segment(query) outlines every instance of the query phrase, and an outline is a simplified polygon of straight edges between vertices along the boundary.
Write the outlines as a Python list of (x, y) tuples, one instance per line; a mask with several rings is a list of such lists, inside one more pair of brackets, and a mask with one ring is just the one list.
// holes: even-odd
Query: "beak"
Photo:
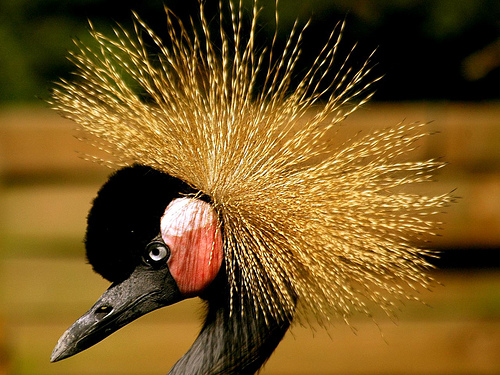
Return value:
[(183, 299), (178, 287), (167, 266), (157, 269), (141, 264), (134, 271), (129, 278), (119, 283), (114, 284), (105, 292), (88, 312), (81, 317), (62, 335), (52, 353), (51, 362), (55, 362), (76, 354), (96, 344), (117, 330), (143, 315), (154, 310), (177, 302)]

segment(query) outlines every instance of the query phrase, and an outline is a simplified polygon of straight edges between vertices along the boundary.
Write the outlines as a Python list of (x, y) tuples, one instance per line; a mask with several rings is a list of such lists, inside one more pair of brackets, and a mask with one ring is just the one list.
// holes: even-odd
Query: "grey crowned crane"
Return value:
[(168, 40), (162, 41), (136, 14), (133, 34), (118, 27), (112, 39), (91, 28), (97, 47), (91, 48), (77, 42), (78, 51), (71, 56), (78, 69), (74, 82), (64, 81), (54, 90), (52, 105), (64, 116), (79, 124), (87, 139), (110, 156), (101, 162), (120, 167), (101, 188), (90, 211), (85, 242), (87, 257), (94, 270), (113, 283), (94, 305), (62, 335), (51, 357), (55, 362), (84, 350), (140, 316), (183, 299), (197, 296), (206, 301), (207, 313), (201, 332), (191, 348), (172, 368), (171, 374), (242, 374), (258, 372), (293, 322), (327, 327), (332, 320), (347, 320), (355, 313), (371, 314), (368, 305), (376, 305), (391, 315), (398, 300), (419, 298), (412, 291), (433, 283), (427, 272), (426, 251), (415, 246), (416, 240), (435, 229), (433, 215), (450, 202), (450, 195), (424, 196), (404, 192), (404, 185), (426, 182), (442, 163), (434, 160), (416, 162), (400, 160), (425, 133), (422, 124), (402, 124), (363, 136), (357, 136), (335, 148), (331, 142), (340, 122), (372, 96), (369, 61), (356, 70), (349, 69), (349, 57), (339, 61), (338, 50), (343, 24), (338, 25), (308, 71), (296, 72), (304, 29), (294, 27), (282, 50), (278, 50), (276, 33), (267, 50), (255, 46), (259, 7), (254, 1), (252, 14), (247, 18), (241, 4), (221, 5), (219, 23), (208, 22), (201, 0), (199, 16), (188, 28), (167, 9)]

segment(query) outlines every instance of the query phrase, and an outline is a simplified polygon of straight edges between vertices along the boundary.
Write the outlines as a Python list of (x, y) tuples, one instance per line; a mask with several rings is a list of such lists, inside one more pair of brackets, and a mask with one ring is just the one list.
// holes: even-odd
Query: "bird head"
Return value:
[(391, 316), (399, 301), (418, 300), (417, 287), (430, 288), (434, 281), (427, 273), (429, 251), (418, 247), (437, 228), (433, 218), (454, 199), (449, 195), (416, 195), (414, 184), (427, 182), (444, 163), (436, 160), (408, 161), (407, 155), (426, 134), (425, 124), (402, 124), (356, 136), (338, 143), (339, 123), (373, 96), (373, 85), (379, 78), (373, 76), (371, 60), (351, 68), (354, 52), (339, 47), (344, 24), (339, 23), (308, 69), (299, 69), (306, 27), (294, 25), (282, 49), (278, 39), (278, 10), (275, 14), (276, 31), (269, 47), (258, 46), (260, 2), (254, 0), (251, 12), (244, 11), (242, 3), (220, 2), (218, 16), (205, 15), (205, 1), (199, 0), (200, 15), (185, 24), (167, 9), (167, 30), (164, 42), (134, 13), (134, 33), (118, 27), (110, 38), (91, 28), (96, 49), (79, 42), (71, 58), (77, 69), (75, 82), (62, 81), (53, 94), (53, 107), (80, 126), (86, 139), (111, 156), (100, 161), (114, 165), (142, 164), (117, 171), (101, 189), (89, 214), (86, 240), (87, 258), (95, 270), (113, 283), (93, 307), (62, 336), (52, 355), (52, 362), (67, 357), (92, 345), (138, 317), (160, 307), (197, 295), (220, 304), (209, 304), (205, 324), (190, 351), (174, 366), (176, 373), (223, 373), (223, 368), (239, 374), (257, 370), (269, 356), (293, 320), (306, 325), (326, 327), (337, 318), (347, 322), (356, 312), (372, 316), (371, 307), (379, 307)]
[(89, 213), (85, 243), (87, 257), (94, 270), (112, 283), (90, 310), (75, 322), (62, 336), (52, 354), (51, 361), (57, 361), (73, 355), (97, 343), (115, 331), (141, 316), (154, 310), (203, 293), (221, 270), (223, 251), (221, 228), (215, 211), (205, 197), (180, 180), (146, 166), (135, 165), (120, 170), (113, 174), (100, 190)]

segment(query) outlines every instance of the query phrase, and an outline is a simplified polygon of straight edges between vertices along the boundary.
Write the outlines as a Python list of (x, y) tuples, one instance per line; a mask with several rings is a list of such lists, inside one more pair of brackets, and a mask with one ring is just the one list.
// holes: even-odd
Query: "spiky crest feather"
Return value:
[[(278, 319), (288, 319), (296, 311), (307, 322), (310, 312), (321, 325), (335, 317), (346, 319), (356, 311), (370, 314), (367, 302), (374, 302), (390, 314), (395, 300), (412, 298), (407, 288), (428, 287), (431, 281), (424, 271), (428, 265), (412, 241), (435, 228), (431, 217), (451, 200), (448, 196), (421, 196), (398, 191), (401, 186), (427, 181), (433, 171), (444, 164), (436, 161), (402, 162), (397, 158), (410, 150), (414, 142), (425, 135), (420, 124), (398, 126), (353, 139), (341, 147), (332, 149), (329, 139), (337, 124), (371, 97), (368, 61), (357, 72), (349, 68), (349, 56), (339, 64), (337, 54), (344, 23), (337, 25), (324, 48), (297, 85), (293, 85), (304, 31), (295, 24), (282, 52), (276, 50), (276, 32), (269, 49), (260, 51), (255, 44), (259, 8), (254, 1), (249, 29), (245, 26), (242, 5), (229, 2), (230, 31), (221, 26), (214, 36), (200, 0), (200, 15), (201, 33), (196, 27), (188, 28), (167, 9), (168, 44), (163, 42), (135, 13), (135, 29), (132, 34), (118, 27), (112, 39), (91, 28), (91, 33), (99, 47), (93, 49), (77, 42), (80, 51), (72, 55), (79, 78), (73, 83), (64, 81), (54, 93), (54, 107), (66, 117), (78, 123), (97, 147), (110, 153), (114, 165), (144, 164), (179, 178), (210, 197), (224, 225), (225, 262), (233, 298), (249, 298), (252, 307)], [(145, 38), (153, 42), (158, 51), (155, 55), (149, 54)], [(227, 20), (221, 5), (220, 26)], [(242, 283), (234, 282), (237, 269)], [(329, 75), (333, 69), (338, 69), (333, 79)]]

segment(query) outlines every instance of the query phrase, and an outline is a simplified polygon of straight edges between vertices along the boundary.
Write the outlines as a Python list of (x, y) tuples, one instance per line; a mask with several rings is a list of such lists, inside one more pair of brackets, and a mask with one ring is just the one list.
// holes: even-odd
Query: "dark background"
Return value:
[[(327, 36), (339, 20), (347, 20), (343, 46), (348, 48), (358, 41), (358, 55), (363, 59), (375, 49), (376, 72), (386, 76), (379, 84), (375, 100), (384, 101), (433, 100), (481, 100), (500, 99), (500, 2), (496, 0), (381, 0), (375, 1), (283, 0), (279, 2), (281, 40), (285, 38), (297, 17), (302, 25), (311, 17), (312, 23), (305, 37), (303, 62), (307, 67), (308, 62), (323, 45)], [(128, 27), (131, 23), (131, 9), (135, 10), (160, 36), (165, 30), (164, 1), (155, 0), (140, 2), (132, 1), (76, 0), (71, 1), (49, 0), (1, 0), (0, 8), (0, 102), (31, 101), (44, 96), (54, 80), (68, 75), (72, 68), (65, 58), (67, 49), (72, 49), (71, 38), (88, 39), (88, 18), (101, 31), (109, 30), (114, 21)], [(263, 39), (272, 37), (274, 25), (274, 0), (263, 0), (259, 2), (264, 8), (262, 17)], [(170, 1), (165, 2), (180, 18), (196, 13), (196, 1)], [(217, 8), (218, 1), (208, 0), (207, 7), (209, 14)]]

